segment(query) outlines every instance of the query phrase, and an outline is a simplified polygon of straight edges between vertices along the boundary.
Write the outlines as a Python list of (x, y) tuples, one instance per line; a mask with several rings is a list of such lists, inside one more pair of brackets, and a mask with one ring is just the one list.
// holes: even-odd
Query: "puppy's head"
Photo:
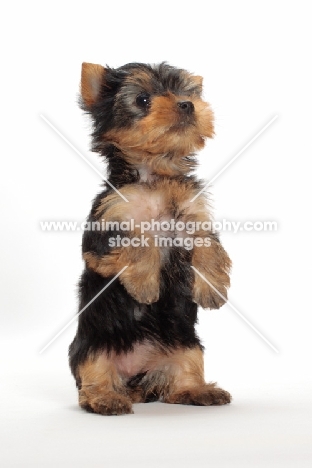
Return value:
[(94, 123), (93, 142), (93, 149), (104, 154), (108, 145), (113, 145), (121, 151), (127, 161), (134, 164), (138, 164), (142, 161), (153, 164), (160, 158), (176, 159), (187, 157), (204, 146), (205, 138), (213, 136), (213, 114), (208, 104), (201, 99), (202, 86), (202, 78), (191, 74), (184, 70), (173, 67), (165, 63), (154, 66), (138, 63), (131, 63), (117, 69), (105, 68), (100, 65), (83, 63), (82, 67), (81, 90), (81, 104), (83, 109), (91, 114)]

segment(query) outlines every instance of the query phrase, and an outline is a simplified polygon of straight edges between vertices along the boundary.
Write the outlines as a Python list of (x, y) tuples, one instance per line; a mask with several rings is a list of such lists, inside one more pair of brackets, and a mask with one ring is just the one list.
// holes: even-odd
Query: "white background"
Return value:
[[(207, 1), (107, 2), (15, 2), (4, 8), (1, 14), (1, 247), (1, 429), (3, 433), (0, 459), (2, 467), (119, 467), (123, 466), (176, 467), (308, 467), (312, 464), (311, 386), (310, 217), (311, 108), (311, 26), (307, 2), (257, 1)], [(232, 285), (229, 296), (230, 302), (279, 350), (278, 354), (227, 305), (218, 311), (200, 311), (198, 332), (206, 347), (206, 380), (216, 380), (234, 396), (231, 406), (209, 408), (173, 406), (159, 403), (135, 405), (135, 414), (116, 418), (87, 414), (78, 408), (76, 392), (67, 364), (67, 349), (75, 333), (75, 322), (43, 353), (38, 353), (73, 317), (77, 309), (76, 284), (83, 266), (80, 255), (81, 233), (44, 233), (39, 229), (41, 220), (84, 220), (101, 183), (99, 176), (39, 117), (43, 114), (103, 173), (104, 168), (97, 156), (89, 151), (89, 124), (77, 106), (81, 62), (86, 61), (117, 66), (133, 61), (156, 63), (164, 60), (204, 77), (205, 97), (211, 104), (216, 116), (216, 136), (200, 154), (198, 175), (208, 181), (253, 138), (275, 114), (279, 117), (213, 184), (212, 193), (217, 219), (244, 220), (276, 220), (279, 230), (274, 233), (222, 233), (222, 240), (233, 261)]]

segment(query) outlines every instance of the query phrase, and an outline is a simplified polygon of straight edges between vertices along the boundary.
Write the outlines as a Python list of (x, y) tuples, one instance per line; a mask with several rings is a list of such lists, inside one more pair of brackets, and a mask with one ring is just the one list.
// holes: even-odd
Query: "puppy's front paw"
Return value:
[(143, 304), (150, 304), (159, 300), (160, 280), (160, 254), (159, 249), (152, 245), (149, 247), (135, 248), (129, 247), (112, 250), (109, 254), (99, 257), (91, 252), (85, 252), (84, 258), (88, 267), (105, 277), (113, 276), (119, 273), (125, 267), (127, 267), (119, 277), (119, 279), (127, 291), (134, 299)]
[(227, 291), (225, 287), (221, 284), (217, 287), (213, 285), (214, 289), (208, 282), (204, 281), (195, 271), (195, 276), (193, 288), (193, 301), (195, 302), (203, 308), (218, 309), (226, 302), (227, 298)]
[(140, 303), (145, 304), (150, 304), (157, 301), (159, 298), (159, 291), (160, 287), (159, 276), (159, 271), (146, 271), (145, 267), (141, 270), (140, 265), (136, 264), (134, 265), (130, 265), (120, 276), (120, 281), (131, 296)]
[(109, 254), (102, 256), (101, 257), (92, 252), (88, 252), (84, 253), (83, 257), (85, 261), (87, 266), (91, 269), (95, 271), (104, 277), (115, 276), (123, 267), (121, 256), (121, 251), (116, 249)]
[(227, 290), (230, 285), (230, 279), (229, 274), (231, 266), (231, 262), (227, 254), (219, 242), (212, 238), (210, 247), (200, 247), (194, 248), (192, 260), (192, 264), (194, 272), (193, 297), (194, 301), (204, 308), (217, 309), (221, 307), (227, 300)]

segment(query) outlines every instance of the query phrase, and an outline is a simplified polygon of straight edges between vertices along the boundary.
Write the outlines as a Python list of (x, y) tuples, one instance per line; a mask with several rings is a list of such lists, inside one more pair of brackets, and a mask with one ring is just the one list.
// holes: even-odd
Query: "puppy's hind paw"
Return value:
[(218, 405), (222, 405), (230, 403), (232, 398), (229, 392), (217, 387), (213, 384), (207, 384), (202, 387), (186, 390), (177, 393), (170, 396), (167, 403), (171, 403), (188, 405), (203, 406)]

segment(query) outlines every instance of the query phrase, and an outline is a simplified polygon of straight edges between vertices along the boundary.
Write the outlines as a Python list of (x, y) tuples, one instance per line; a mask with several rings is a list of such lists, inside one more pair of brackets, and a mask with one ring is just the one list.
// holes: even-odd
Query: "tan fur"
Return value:
[[(192, 264), (203, 276), (208, 282), (204, 280), (194, 271), (193, 300), (204, 308), (218, 308), (226, 302), (227, 294), (227, 290), (230, 285), (230, 281), (229, 274), (231, 266), (231, 262), (226, 252), (220, 243), (211, 237), (210, 239), (211, 243), (210, 247), (194, 247), (192, 257)], [(218, 292), (215, 291), (209, 284), (210, 282)], [(221, 293), (224, 299), (217, 293)]]
[(115, 192), (103, 198), (96, 212), (96, 216), (101, 220), (110, 221), (121, 221), (133, 219), (137, 222), (148, 221), (152, 218), (156, 218), (167, 213), (171, 216), (173, 211), (178, 209), (179, 217), (186, 216), (189, 220), (196, 219), (209, 221), (211, 218), (206, 198), (203, 194), (191, 203), (190, 200), (197, 194), (191, 183), (186, 182), (182, 184), (178, 181), (174, 179), (161, 179), (155, 181), (151, 184), (137, 184), (125, 185), (119, 190), (126, 198), (128, 202), (125, 201)]
[(79, 392), (79, 403), (81, 407), (93, 412), (103, 414), (117, 414), (133, 413), (131, 401), (124, 390), (122, 380), (118, 374), (114, 366), (107, 356), (104, 353), (95, 357), (89, 357), (84, 364), (80, 365), (78, 369), (79, 378), (81, 382)]
[[(152, 172), (162, 175), (170, 176), (189, 172), (192, 167), (192, 162), (182, 159), (193, 152), (203, 148), (205, 138), (213, 136), (213, 114), (208, 104), (203, 101), (195, 95), (189, 96), (176, 96), (169, 92), (162, 96), (157, 96), (153, 98), (148, 115), (138, 121), (130, 128), (112, 129), (103, 136), (103, 140), (113, 144), (122, 151), (127, 162), (134, 165), (144, 164), (150, 166)], [(189, 125), (187, 116), (181, 117), (177, 103), (184, 100), (190, 101), (195, 105), (194, 124)]]
[(191, 77), (193, 82), (198, 86), (200, 90), (202, 90), (203, 82), (203, 77), (201, 76), (196, 75), (192, 75)]
[(105, 72), (105, 68), (101, 65), (89, 63), (82, 63), (81, 80), (81, 94), (84, 104), (88, 107), (92, 106), (96, 102), (100, 90), (100, 86), (104, 76)]

